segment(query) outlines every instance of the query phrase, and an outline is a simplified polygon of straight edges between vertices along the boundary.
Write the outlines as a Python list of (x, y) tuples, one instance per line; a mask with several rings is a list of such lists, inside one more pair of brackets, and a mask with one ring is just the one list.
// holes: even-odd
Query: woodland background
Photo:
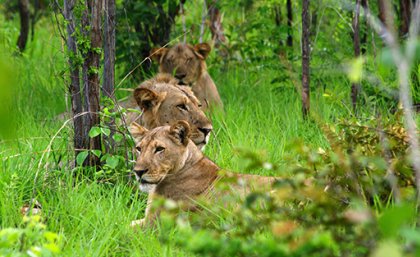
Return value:
[[(420, 256), (420, 236), (418, 212), (420, 176), (418, 138), (420, 91), (420, 48), (418, 32), (419, 1), (404, 0), (304, 1), (279, 0), (135, 1), (85, 1), (7, 0), (0, 3), (0, 255), (11, 256), (301, 256)], [(139, 193), (130, 174), (133, 160), (132, 141), (124, 125), (118, 125), (125, 110), (115, 106), (116, 99), (126, 99), (134, 87), (157, 72), (157, 67), (147, 58), (152, 47), (185, 41), (189, 43), (209, 42), (214, 46), (206, 65), (225, 103), (225, 114), (212, 116), (214, 131), (205, 153), (221, 167), (237, 172), (286, 177), (285, 182), (276, 184), (274, 197), (260, 191), (249, 195), (237, 211), (228, 211), (219, 206), (208, 206), (206, 214), (176, 215), (169, 204), (158, 228), (135, 232), (129, 227), (130, 221), (143, 217), (146, 196)], [(22, 208), (32, 209), (31, 215), (22, 216)], [(86, 106), (90, 98), (95, 100), (94, 106)]]

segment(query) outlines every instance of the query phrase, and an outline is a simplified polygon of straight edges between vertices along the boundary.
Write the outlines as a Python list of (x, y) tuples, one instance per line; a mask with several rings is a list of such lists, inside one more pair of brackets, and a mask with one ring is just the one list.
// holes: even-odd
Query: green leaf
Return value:
[(101, 150), (91, 150), (91, 151), (95, 156), (99, 158), (100, 157), (102, 153)]
[(374, 257), (401, 257), (403, 256), (401, 248), (402, 247), (393, 240), (386, 240), (388, 241), (383, 241), (379, 243), (378, 247), (376, 248), (371, 256)]
[(110, 129), (106, 128), (101, 128), (101, 133), (107, 136), (111, 135), (110, 134)]
[(113, 138), (115, 142), (119, 142), (122, 141), (123, 137), (124, 139), (124, 136), (118, 133), (117, 133), (113, 135)]
[(79, 166), (83, 164), (83, 163), (86, 159), (88, 155), (88, 151), (83, 151), (79, 153), (76, 158), (76, 162)]
[(107, 160), (106, 158), (106, 163), (110, 168), (114, 169), (118, 166), (119, 162), (119, 161), (118, 157), (114, 156), (108, 156)]
[(394, 238), (398, 236), (399, 232), (403, 226), (413, 221), (416, 212), (414, 206), (407, 204), (403, 204), (405, 205), (395, 206), (386, 210), (381, 216), (378, 221), (380, 231), (385, 238)]
[(351, 82), (356, 83), (361, 81), (363, 72), (363, 65), (364, 61), (362, 57), (360, 57), (353, 60), (350, 66), (350, 70), (349, 71), (348, 76)]
[(97, 127), (92, 127), (89, 132), (89, 137), (93, 138), (101, 134), (101, 128)]

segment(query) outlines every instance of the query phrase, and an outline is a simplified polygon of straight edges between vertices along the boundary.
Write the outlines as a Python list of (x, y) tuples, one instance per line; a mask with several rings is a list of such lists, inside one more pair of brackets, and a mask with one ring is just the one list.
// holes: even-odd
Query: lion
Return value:
[(132, 221), (133, 228), (138, 225), (143, 226), (154, 222), (159, 213), (151, 211), (151, 207), (154, 199), (158, 197), (184, 202), (201, 196), (208, 197), (214, 200), (219, 199), (218, 195), (226, 194), (226, 192), (216, 192), (215, 184), (224, 177), (233, 177), (242, 183), (233, 183), (231, 187), (233, 192), (244, 194), (256, 187), (260, 188), (270, 188), (271, 184), (279, 178), (230, 173), (224, 172), (212, 161), (203, 154), (191, 140), (191, 129), (187, 122), (183, 121), (177, 121), (174, 124), (155, 128), (149, 131), (136, 123), (132, 123), (130, 127), (130, 131), (135, 139), (138, 156), (133, 170), (139, 183), (139, 187), (141, 191), (149, 192), (145, 218), (141, 220)]
[(206, 43), (201, 43), (193, 46), (188, 44), (178, 44), (170, 48), (155, 48), (151, 50), (151, 58), (159, 63), (159, 71), (161, 72), (173, 74), (180, 85), (185, 85), (190, 86), (195, 94), (202, 104), (203, 111), (216, 109), (223, 110), (223, 105), (216, 86), (209, 74), (208, 74), (205, 60), (212, 48)]
[(191, 128), (191, 135), (192, 141), (196, 144), (198, 148), (203, 150), (209, 139), (210, 133), (213, 128), (211, 122), (200, 108), (200, 104), (189, 87), (181, 86), (177, 85), (177, 81), (169, 74), (158, 74), (157, 76), (142, 83), (133, 91), (133, 97), (136, 103), (141, 110), (141, 116), (130, 112), (127, 121), (129, 123), (136, 121), (146, 128), (149, 129), (169, 124), (180, 119), (187, 121)]

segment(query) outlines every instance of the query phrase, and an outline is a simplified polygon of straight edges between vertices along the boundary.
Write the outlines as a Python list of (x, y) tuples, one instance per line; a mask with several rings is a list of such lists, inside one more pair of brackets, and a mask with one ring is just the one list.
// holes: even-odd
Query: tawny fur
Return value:
[(153, 59), (159, 62), (159, 68), (160, 72), (173, 74), (178, 79), (178, 83), (190, 86), (202, 105), (203, 110), (223, 109), (223, 105), (216, 86), (208, 72), (205, 60), (212, 48), (206, 43), (202, 43), (193, 46), (188, 44), (177, 44), (170, 48), (156, 48), (152, 50), (151, 55)]
[[(159, 127), (149, 131), (137, 124), (132, 124), (131, 128), (131, 132), (138, 142), (137, 146), (140, 150), (134, 169), (136, 176), (141, 183), (148, 182), (156, 185), (153, 191), (149, 193), (148, 205), (144, 219), (132, 223), (133, 226), (139, 225), (142, 226), (148, 223), (153, 223), (159, 213), (151, 210), (152, 201), (157, 197), (162, 197), (178, 201), (186, 201), (191, 203), (191, 200), (200, 196), (204, 196), (214, 201), (227, 192), (221, 191), (215, 186), (218, 181), (226, 177), (233, 177), (237, 182), (242, 180), (243, 183), (231, 183), (229, 191), (241, 195), (245, 195), (257, 187), (260, 189), (264, 188), (269, 189), (275, 178), (250, 175), (221, 172), (220, 168), (203, 154), (189, 138), (189, 125), (184, 121), (180, 121), (171, 126)], [(139, 176), (138, 171), (148, 171)]]
[[(136, 88), (133, 93), (133, 98), (138, 109), (142, 111), (141, 115), (134, 112), (129, 112), (127, 120), (128, 123), (135, 121), (148, 129), (171, 124), (178, 120), (184, 120), (188, 122), (191, 128), (192, 139), (199, 148), (203, 148), (208, 141), (209, 134), (204, 134), (202, 128), (211, 131), (212, 127), (211, 121), (207, 118), (204, 112), (200, 109), (199, 102), (189, 87), (177, 85), (177, 81), (170, 74), (158, 74), (153, 78), (145, 81)], [(180, 109), (179, 105), (184, 105), (186, 109)]]

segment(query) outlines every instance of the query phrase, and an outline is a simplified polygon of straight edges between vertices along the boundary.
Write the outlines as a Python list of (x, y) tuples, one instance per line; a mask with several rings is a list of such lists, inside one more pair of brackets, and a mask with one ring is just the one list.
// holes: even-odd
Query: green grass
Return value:
[[(63, 75), (66, 65), (61, 42), (55, 30), (49, 24), (51, 20), (42, 20), (34, 40), (30, 42), (24, 56), (14, 58), (11, 53), (17, 36), (16, 22), (0, 21), (5, 26), (0, 29), (0, 49), (5, 50), (1, 56), (3, 62), (12, 66), (16, 84), (10, 85), (13, 101), (9, 110), (14, 119), (13, 137), (0, 141), (0, 228), (16, 227), (21, 225), (20, 208), (35, 196), (41, 204), (44, 220), (49, 230), (61, 234), (64, 238), (61, 256), (189, 256), (171, 244), (162, 244), (154, 231), (136, 232), (129, 228), (130, 220), (142, 218), (145, 206), (145, 197), (137, 194), (132, 184), (120, 183), (111, 186), (94, 182), (81, 178), (77, 179), (72, 176), (68, 167), (58, 165), (60, 157), (72, 159), (71, 139), (71, 127), (64, 127), (53, 141), (52, 138), (63, 124), (54, 117), (65, 110), (65, 85)], [(266, 161), (280, 165), (280, 172), (253, 169), (252, 173), (281, 176), (289, 172), (285, 158), (288, 154), (287, 146), (299, 139), (315, 147), (329, 147), (318, 126), (348, 116), (348, 99), (348, 81), (337, 79), (329, 81), (328, 91), (333, 97), (325, 97), (321, 88), (311, 95), (312, 106), (317, 122), (305, 122), (301, 116), (300, 96), (292, 89), (278, 90), (279, 85), (270, 82), (283, 71), (275, 64), (258, 68), (254, 65), (230, 65), (223, 68), (215, 64), (211, 65), (210, 73), (214, 77), (225, 105), (225, 114), (213, 117), (214, 132), (206, 154), (220, 166), (226, 169), (243, 173), (247, 162), (238, 153), (238, 149), (246, 149), (263, 153)]]

